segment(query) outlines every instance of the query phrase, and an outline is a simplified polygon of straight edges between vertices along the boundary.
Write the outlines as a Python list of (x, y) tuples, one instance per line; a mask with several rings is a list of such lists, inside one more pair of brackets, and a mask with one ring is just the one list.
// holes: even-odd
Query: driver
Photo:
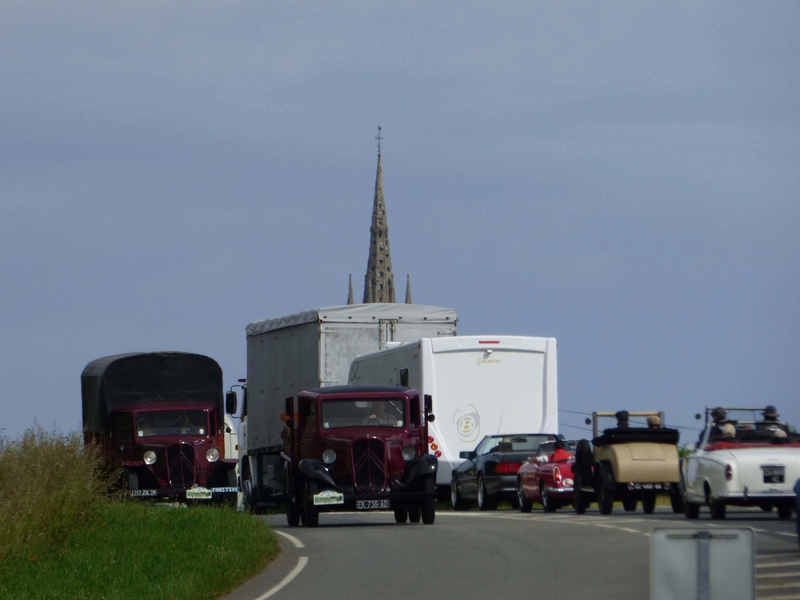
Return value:
[(397, 427), (398, 425), (398, 419), (389, 412), (390, 402), (382, 401), (374, 403), (373, 409), (375, 409), (372, 414), (371, 413), (367, 419), (367, 424), (374, 423), (384, 426)]

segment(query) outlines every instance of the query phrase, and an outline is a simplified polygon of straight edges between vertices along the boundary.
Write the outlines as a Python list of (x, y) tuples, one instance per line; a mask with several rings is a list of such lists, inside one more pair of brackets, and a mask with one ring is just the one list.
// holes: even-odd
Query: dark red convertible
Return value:
[(573, 494), (573, 473), (574, 453), (577, 441), (565, 441), (566, 448), (554, 459), (555, 441), (539, 445), (535, 455), (531, 457), (520, 468), (517, 475), (516, 491), (518, 500), (517, 504), (521, 512), (531, 512), (533, 502), (540, 503), (543, 507), (545, 512), (554, 512), (559, 508), (572, 504)]

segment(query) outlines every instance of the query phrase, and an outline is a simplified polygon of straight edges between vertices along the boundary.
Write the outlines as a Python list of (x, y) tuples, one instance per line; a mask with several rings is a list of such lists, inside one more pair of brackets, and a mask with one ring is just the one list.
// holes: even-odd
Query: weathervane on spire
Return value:
[(378, 156), (380, 156), (381, 152), (381, 142), (382, 138), (381, 133), (382, 129), (380, 125), (378, 125), (378, 134), (375, 139), (378, 141)]

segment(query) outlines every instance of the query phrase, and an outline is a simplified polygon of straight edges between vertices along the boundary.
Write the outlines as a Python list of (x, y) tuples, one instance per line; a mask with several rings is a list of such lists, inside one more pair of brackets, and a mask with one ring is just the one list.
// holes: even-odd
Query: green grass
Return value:
[(263, 521), (226, 507), (200, 506), (176, 508), (126, 500), (110, 492), (115, 476), (101, 469), (93, 452), (84, 448), (78, 435), (49, 434), (36, 427), (14, 442), (0, 437), (0, 597), (68, 599), (153, 597), (178, 600), (218, 598), (264, 568), (279, 551), (276, 536)]

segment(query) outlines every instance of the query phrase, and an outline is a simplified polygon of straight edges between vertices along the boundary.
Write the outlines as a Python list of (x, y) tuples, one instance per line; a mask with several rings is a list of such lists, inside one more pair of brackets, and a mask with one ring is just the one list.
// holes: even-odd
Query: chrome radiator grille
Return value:
[(365, 440), (359, 440), (353, 443), (354, 484), (358, 492), (372, 494), (381, 492), (385, 489), (387, 481), (385, 459), (385, 445), (382, 440), (369, 439)]
[(177, 488), (189, 488), (195, 483), (195, 456), (194, 449), (191, 445), (185, 444), (175, 444), (167, 447), (167, 455), (169, 472), (168, 475), (172, 487)]

